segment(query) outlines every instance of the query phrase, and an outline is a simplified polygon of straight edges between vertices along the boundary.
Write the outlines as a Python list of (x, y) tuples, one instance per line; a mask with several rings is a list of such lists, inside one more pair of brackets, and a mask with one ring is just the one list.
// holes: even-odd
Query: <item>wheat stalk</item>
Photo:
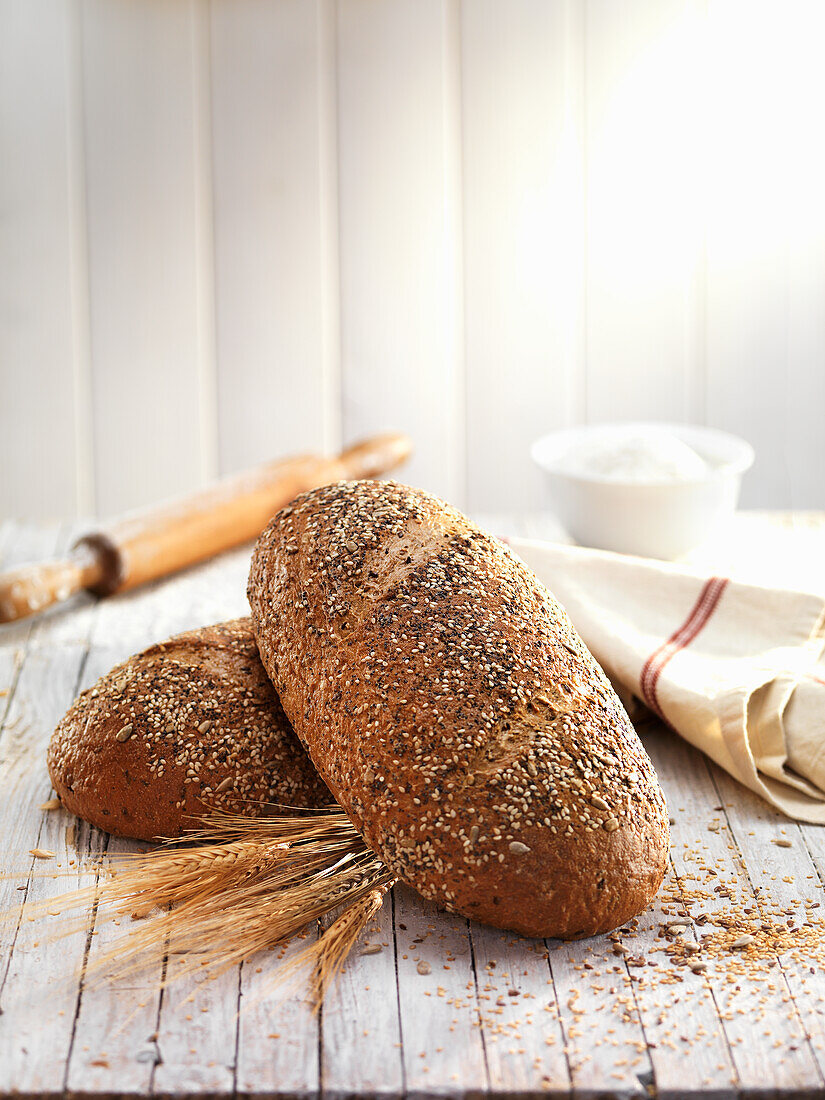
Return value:
[(386, 894), (391, 888), (395, 880), (391, 879), (372, 889), (358, 900), (350, 903), (315, 943), (304, 949), (295, 961), (299, 964), (306, 961), (312, 964), (310, 991), (317, 1008), (322, 1004), (327, 992), (342, 970), (346, 960), (366, 926), (381, 909)]
[[(312, 922), (344, 904), (347, 908), (312, 947), (312, 991), (320, 1001), (393, 879), (388, 870), (367, 846), (341, 810), (336, 807), (314, 812), (277, 813), (261, 819), (226, 813), (211, 814), (181, 842), (169, 843), (151, 852), (119, 856), (102, 874), (98, 884), (24, 906), (24, 915), (30, 919), (84, 909), (96, 903), (99, 917), (150, 917), (134, 925), (96, 959), (89, 975), (110, 969), (121, 975), (145, 968), (171, 952), (188, 956), (184, 966), (175, 968), (176, 978), (208, 966), (212, 973), (231, 967), (261, 951), (282, 944)], [(63, 925), (62, 934), (70, 934), (76, 927)]]
[[(82, 909), (85, 913), (96, 903), (99, 920), (130, 915), (141, 919), (96, 957), (86, 976), (112, 971), (120, 976), (142, 970), (172, 953), (186, 956), (184, 964), (174, 969), (175, 980), (205, 968), (213, 975), (252, 957), (258, 952), (281, 945), (313, 921), (344, 905), (344, 911), (307, 951), (305, 961), (312, 962), (310, 985), (315, 1001), (319, 1004), (364, 927), (376, 912), (393, 881), (391, 873), (364, 842), (342, 810), (334, 806), (318, 811), (278, 812), (264, 818), (225, 813), (210, 814), (182, 841), (170, 842), (150, 852), (118, 856), (101, 874), (98, 884), (24, 906), (24, 916), (31, 918)], [(61, 935), (76, 930), (64, 925)]]

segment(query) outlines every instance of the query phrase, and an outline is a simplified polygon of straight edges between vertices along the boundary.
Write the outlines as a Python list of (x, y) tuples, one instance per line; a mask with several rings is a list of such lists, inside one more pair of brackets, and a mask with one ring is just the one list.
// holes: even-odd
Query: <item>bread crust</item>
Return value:
[(654, 769), (608, 680), (576, 634), (562, 608), (525, 565), (503, 545), (437, 498), (393, 482), (363, 482), (335, 484), (306, 493), (276, 515), (255, 545), (248, 590), (259, 651), (292, 725), (336, 798), (370, 846), (402, 880), (449, 910), (530, 936), (577, 938), (616, 928), (649, 905), (663, 878), (669, 845), (668, 814)]
[(177, 635), (122, 662), (77, 698), (54, 732), (47, 753), (48, 769), (57, 794), (67, 809), (110, 833), (145, 840), (178, 836), (197, 825), (196, 817), (210, 808), (222, 808), (257, 816), (266, 802), (313, 808), (330, 803), (332, 798), (294, 735), (259, 659), (249, 617)]

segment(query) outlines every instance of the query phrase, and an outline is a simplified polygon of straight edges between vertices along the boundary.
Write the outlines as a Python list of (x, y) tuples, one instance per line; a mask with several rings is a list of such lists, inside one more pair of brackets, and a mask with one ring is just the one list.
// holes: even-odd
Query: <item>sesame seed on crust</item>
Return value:
[(120, 664), (77, 698), (54, 732), (48, 751), (48, 766), (54, 787), (66, 808), (107, 831), (140, 839), (176, 836), (196, 826), (196, 816), (216, 807), (257, 816), (268, 801), (301, 807), (327, 805), (332, 799), (295, 737), (259, 659), (250, 620), (246, 618), (180, 634), (150, 648)]
[(248, 590), (259, 651), (294, 728), (333, 793), (376, 853), (421, 894), (456, 912), (530, 935), (577, 937), (616, 927), (646, 906), (662, 880), (668, 851), (668, 815), (653, 768), (608, 680), (574, 631), (564, 611), (532, 573), (502, 544), (435, 497), (393, 482), (340, 482), (303, 495), (276, 515), (255, 546)]

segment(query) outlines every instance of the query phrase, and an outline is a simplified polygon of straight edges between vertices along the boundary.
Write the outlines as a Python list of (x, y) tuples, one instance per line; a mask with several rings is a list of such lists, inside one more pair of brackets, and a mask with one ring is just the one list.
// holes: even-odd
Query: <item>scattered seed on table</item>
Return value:
[(754, 936), (748, 934), (744, 934), (728, 945), (732, 949), (737, 949), (746, 947), (754, 943)]

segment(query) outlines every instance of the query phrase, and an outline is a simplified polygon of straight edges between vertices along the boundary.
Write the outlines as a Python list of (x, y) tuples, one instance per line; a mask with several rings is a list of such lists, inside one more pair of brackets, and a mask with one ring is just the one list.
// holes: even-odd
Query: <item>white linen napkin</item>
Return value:
[(742, 783), (792, 818), (825, 825), (825, 596), (764, 587), (663, 562), (545, 542), (511, 538), (505, 540), (561, 602), (588, 647), (617, 686), (640, 700), (684, 738), (703, 751)]

